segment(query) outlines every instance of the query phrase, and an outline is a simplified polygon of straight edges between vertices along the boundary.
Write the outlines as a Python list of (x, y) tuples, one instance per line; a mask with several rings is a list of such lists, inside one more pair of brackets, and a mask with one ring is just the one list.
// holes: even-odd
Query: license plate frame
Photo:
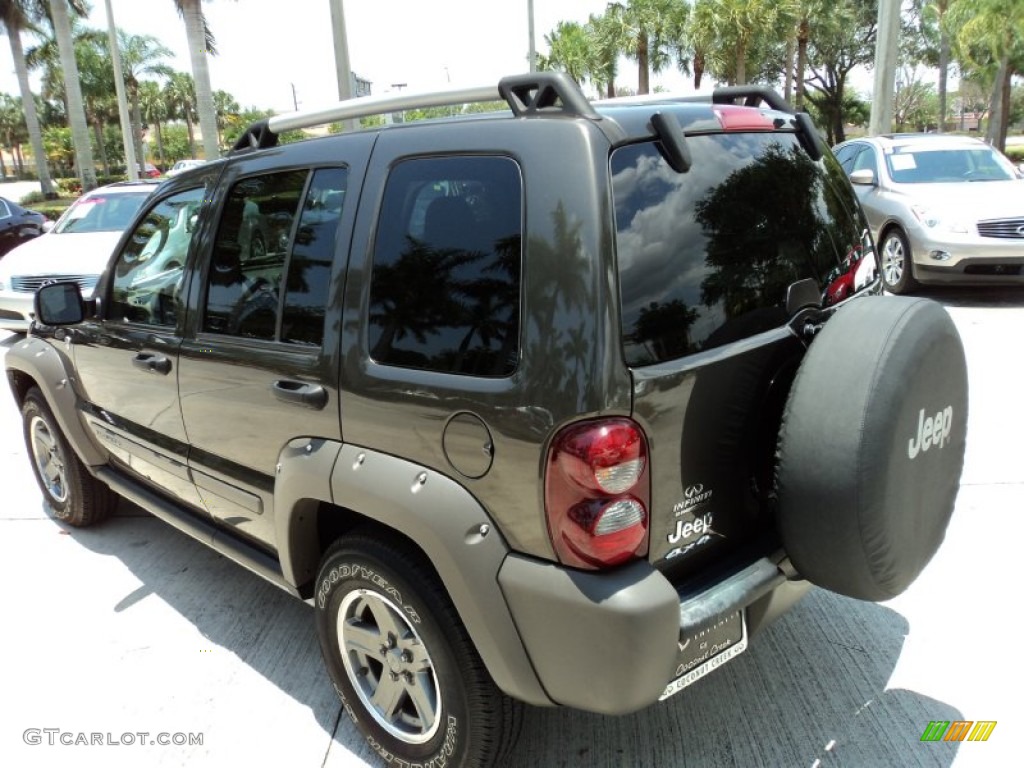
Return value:
[[(703, 629), (687, 634), (685, 641), (680, 639), (675, 676), (667, 685), (659, 700), (664, 700), (674, 695), (747, 650), (748, 640), (745, 611), (740, 610)], [(738, 629), (732, 622), (739, 621)]]

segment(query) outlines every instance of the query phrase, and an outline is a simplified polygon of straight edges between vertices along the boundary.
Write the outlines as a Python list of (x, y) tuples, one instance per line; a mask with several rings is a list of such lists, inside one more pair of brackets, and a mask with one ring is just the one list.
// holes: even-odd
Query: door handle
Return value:
[(307, 407), (318, 410), (323, 408), (328, 400), (328, 394), (322, 385), (312, 384), (289, 380), (276, 380), (271, 384), (271, 389), (275, 397), (282, 401)]
[(138, 353), (132, 360), (132, 365), (149, 373), (165, 375), (169, 373), (171, 369), (171, 360), (162, 355), (149, 353)]

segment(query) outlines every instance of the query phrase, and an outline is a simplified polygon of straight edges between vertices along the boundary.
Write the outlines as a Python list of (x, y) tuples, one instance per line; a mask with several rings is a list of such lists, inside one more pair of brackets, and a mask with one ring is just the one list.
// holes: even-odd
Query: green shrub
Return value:
[(29, 206), (47, 201), (45, 196), (41, 191), (37, 190), (24, 195), (19, 201), (20, 204), (24, 206)]
[(58, 191), (63, 197), (76, 196), (81, 195), (82, 187), (80, 180), (76, 178), (63, 178), (56, 180), (55, 185)]
[(1024, 145), (1015, 145), (1007, 146), (1005, 150), (1006, 156), (1012, 161), (1016, 163), (1020, 163), (1024, 162)]

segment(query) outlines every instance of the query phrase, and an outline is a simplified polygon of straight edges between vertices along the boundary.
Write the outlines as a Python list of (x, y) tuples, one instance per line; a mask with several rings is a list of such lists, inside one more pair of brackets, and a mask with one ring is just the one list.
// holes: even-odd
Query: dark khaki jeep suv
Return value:
[[(189, 170), (162, 185), (125, 233), (91, 302), (71, 283), (41, 289), (34, 331), (7, 354), (7, 377), (22, 411), (33, 468), (55, 516), (75, 526), (99, 522), (123, 496), (313, 604), (325, 664), (345, 708), (383, 759), (403, 765), (493, 765), (515, 740), (522, 703), (626, 714), (672, 695), (746, 650), (749, 639), (814, 584), (861, 599), (886, 600), (906, 588), (936, 552), (952, 510), (964, 453), (967, 385), (961, 341), (944, 311), (931, 301), (880, 296), (871, 239), (849, 183), (805, 115), (758, 88), (722, 89), (707, 104), (666, 99), (636, 104), (590, 104), (568, 78), (546, 74), (506, 78), (497, 87), (343, 103), (331, 111), (275, 117), (250, 129), (230, 157)], [(384, 127), (277, 146), (276, 134), (291, 128), (406, 108), (499, 98), (510, 107), (504, 112)], [(859, 278), (839, 293), (828, 284), (856, 260)]]

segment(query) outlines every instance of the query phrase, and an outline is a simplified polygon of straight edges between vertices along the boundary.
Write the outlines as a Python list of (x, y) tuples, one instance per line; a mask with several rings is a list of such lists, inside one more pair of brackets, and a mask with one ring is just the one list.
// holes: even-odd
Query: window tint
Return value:
[(5, 218), (11, 215), (11, 213), (6, 201), (0, 199), (0, 218)]
[(347, 178), (347, 169), (334, 168), (315, 171), (304, 201), (288, 265), (281, 330), (281, 341), (301, 344), (320, 345), (323, 337), (325, 311), (338, 227), (345, 197)]
[(850, 173), (855, 156), (859, 153), (861, 146), (854, 144), (848, 144), (838, 148), (834, 152), (834, 156), (846, 173)]
[(205, 196), (204, 187), (176, 194), (157, 203), (134, 229), (116, 261), (107, 318), (147, 324), (173, 326), (177, 319), (183, 270), (191, 241), (198, 221), (198, 212)]
[(618, 148), (611, 158), (625, 358), (630, 365), (644, 365), (706, 350), (786, 323), (785, 300), (788, 286), (804, 278), (814, 278), (823, 289), (830, 273), (850, 251), (861, 247), (864, 228), (851, 188), (830, 156), (821, 165), (811, 161), (792, 134), (747, 134), (731, 133), (688, 137), (695, 162), (687, 174), (676, 173), (665, 163), (653, 142)]
[(521, 180), (518, 166), (511, 159), (499, 157), (450, 157), (407, 160), (396, 166), (387, 182), (374, 248), (370, 295), (369, 340), (372, 358), (386, 364), (444, 372), (486, 376), (504, 376), (514, 371), (518, 355), (521, 264)]
[(203, 331), (266, 340), (275, 340), (278, 317), (278, 300), (292, 228), (309, 171), (301, 170), (246, 178), (233, 186), (225, 202), (213, 249), (207, 281), (207, 290), (203, 326)]

